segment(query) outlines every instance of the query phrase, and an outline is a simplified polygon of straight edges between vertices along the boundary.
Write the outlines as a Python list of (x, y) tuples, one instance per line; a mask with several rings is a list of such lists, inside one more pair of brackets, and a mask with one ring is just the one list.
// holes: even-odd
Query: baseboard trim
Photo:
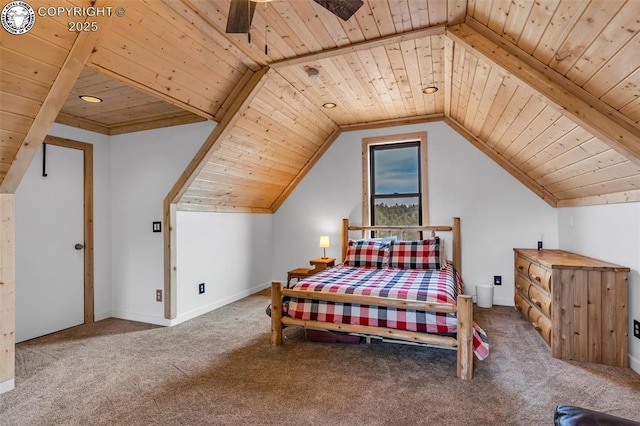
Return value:
[(155, 325), (164, 326), (168, 326), (172, 325), (170, 320), (168, 320), (163, 317), (149, 315), (123, 311), (117, 310), (113, 310), (111, 316), (111, 317), (126, 320), (146, 323)]
[(173, 326), (197, 317), (204, 314), (227, 305), (261, 291), (270, 286), (270, 282), (268, 283), (264, 283), (247, 290), (238, 293), (220, 300), (218, 300), (206, 305), (178, 315), (175, 319), (169, 320), (171, 326)]
[[(504, 298), (494, 298), (492, 302), (494, 304), (492, 305), (505, 306), (509, 306), (513, 307), (514, 306), (514, 302), (512, 298), (502, 299)], [(473, 295), (473, 302), (477, 304), (477, 299), (475, 295)]]
[(237, 293), (236, 294), (184, 313), (173, 319), (169, 320), (163, 317), (159, 317), (155, 316), (117, 310), (111, 312), (111, 317), (120, 319), (140, 322), (162, 326), (173, 326), (197, 317), (201, 315), (224, 306), (261, 291), (270, 286), (270, 282), (261, 284), (250, 289)]
[(113, 315), (111, 311), (103, 311), (105, 312), (95, 313), (94, 316), (94, 321), (100, 321), (109, 318), (113, 317)]
[(637, 373), (640, 374), (640, 359), (634, 357), (630, 355), (629, 356), (629, 367)]
[(494, 298), (494, 304), (502, 306), (514, 306), (514, 301), (513, 297), (509, 298)]
[(15, 388), (15, 379), (10, 379), (1, 383), (0, 384), (0, 394), (5, 393)]

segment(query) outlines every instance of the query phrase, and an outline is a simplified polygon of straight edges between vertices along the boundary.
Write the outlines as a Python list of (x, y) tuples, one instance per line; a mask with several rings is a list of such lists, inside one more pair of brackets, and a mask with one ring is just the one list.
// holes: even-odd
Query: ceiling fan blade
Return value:
[(315, 2), (331, 12), (335, 15), (346, 21), (363, 5), (363, 0), (314, 0)]
[(248, 33), (250, 30), (251, 22), (255, 11), (256, 3), (249, 0), (231, 0), (227, 23), (226, 29), (226, 33)]

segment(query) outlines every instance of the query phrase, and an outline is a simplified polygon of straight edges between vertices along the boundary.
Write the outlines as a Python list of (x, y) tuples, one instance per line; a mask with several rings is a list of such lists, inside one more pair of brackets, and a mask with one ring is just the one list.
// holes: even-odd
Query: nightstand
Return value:
[(301, 279), (315, 274), (319, 272), (329, 268), (335, 266), (335, 258), (329, 257), (325, 258), (321, 257), (310, 260), (310, 264), (314, 267), (312, 268), (297, 268), (287, 272), (287, 283), (286, 288), (289, 288), (291, 279)]

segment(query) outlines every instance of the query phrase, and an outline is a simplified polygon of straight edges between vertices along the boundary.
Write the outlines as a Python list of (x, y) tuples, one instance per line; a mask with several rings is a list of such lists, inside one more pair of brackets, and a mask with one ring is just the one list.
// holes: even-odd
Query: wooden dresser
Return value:
[(585, 361), (623, 367), (628, 367), (628, 289), (627, 280), (629, 268), (559, 250), (515, 249), (515, 306), (538, 332), (549, 346), (553, 357), (570, 360)]

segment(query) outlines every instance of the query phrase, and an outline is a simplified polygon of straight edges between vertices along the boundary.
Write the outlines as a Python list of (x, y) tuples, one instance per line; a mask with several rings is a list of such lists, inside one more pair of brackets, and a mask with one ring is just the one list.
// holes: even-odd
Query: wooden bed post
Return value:
[(458, 310), (457, 315), (457, 375), (460, 379), (468, 380), (472, 379), (473, 373), (473, 305), (472, 296), (468, 295), (459, 295), (457, 301), (457, 306)]
[(341, 245), (342, 253), (341, 251), (342, 258), (342, 262), (344, 262), (346, 258), (346, 254), (347, 250), (349, 234), (349, 219), (347, 218), (343, 218), (342, 221), (342, 230), (341, 234), (342, 240)]
[(452, 254), (454, 267), (460, 276), (462, 276), (461, 265), (461, 238), (460, 217), (453, 217), (453, 237), (452, 235), (453, 242), (453, 252)]
[(272, 281), (271, 290), (271, 344), (277, 346), (282, 344), (282, 329), (283, 331), (282, 322), (282, 283), (279, 281)]

